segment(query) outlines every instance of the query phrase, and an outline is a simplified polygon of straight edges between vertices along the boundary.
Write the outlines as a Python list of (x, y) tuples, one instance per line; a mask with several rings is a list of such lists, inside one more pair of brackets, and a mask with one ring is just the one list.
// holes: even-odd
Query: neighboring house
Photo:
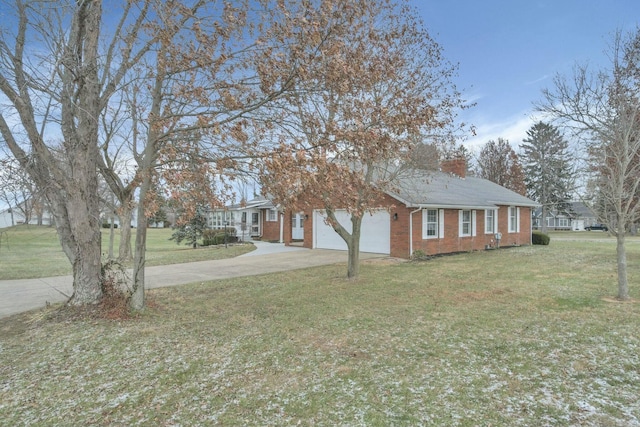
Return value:
[[(568, 230), (577, 231), (584, 231), (586, 227), (598, 223), (596, 216), (590, 208), (583, 202), (569, 202), (567, 209), (559, 210), (553, 210), (547, 213), (547, 218), (543, 220), (546, 221), (547, 229), (551, 231), (564, 231)], [(539, 207), (533, 211), (533, 229), (538, 229), (542, 228), (542, 209)]]
[[(101, 223), (102, 228), (108, 228), (112, 220), (115, 228), (121, 228), (120, 219), (116, 214), (110, 215), (106, 213), (101, 213), (100, 217)], [(133, 209), (130, 224), (131, 229), (137, 227), (137, 209)], [(149, 224), (149, 228), (163, 228), (163, 223)]]
[[(396, 184), (398, 191), (386, 193), (380, 202), (380, 209), (371, 214), (365, 214), (362, 225), (360, 251), (388, 254), (393, 257), (408, 258), (418, 249), (429, 255), (488, 249), (500, 246), (531, 245), (531, 211), (539, 205), (523, 196), (487, 180), (475, 177), (466, 177), (466, 163), (462, 158), (443, 162), (441, 172), (426, 173), (418, 172), (410, 179), (403, 179)], [(301, 224), (303, 230), (302, 239), (304, 247), (346, 250), (346, 244), (326, 222), (324, 211), (320, 205), (301, 214), (285, 215), (284, 242), (289, 245), (294, 239), (294, 232)], [(349, 216), (345, 210), (337, 210), (336, 215), (340, 223), (350, 230)]]
[(228, 206), (222, 209), (217, 209), (208, 213), (208, 227), (214, 229), (223, 229), (226, 227), (235, 227), (239, 240), (244, 241), (251, 239), (258, 239), (272, 241), (282, 242), (284, 233), (284, 222), (282, 213), (275, 207), (271, 201), (263, 197), (258, 197), (249, 201)]
[(14, 208), (6, 208), (0, 212), (0, 228), (4, 228), (27, 223), (32, 225), (44, 225), (49, 226), (54, 224), (53, 218), (50, 212), (45, 209), (42, 213), (41, 218), (41, 223), (39, 224), (39, 218), (35, 213), (30, 217), (28, 223), (25, 219), (24, 215), (22, 214), (22, 210)]

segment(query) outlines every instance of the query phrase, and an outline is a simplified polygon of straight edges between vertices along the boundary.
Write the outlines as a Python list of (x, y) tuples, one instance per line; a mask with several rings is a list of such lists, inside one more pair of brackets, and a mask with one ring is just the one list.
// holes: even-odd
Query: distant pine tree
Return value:
[(568, 148), (568, 143), (555, 126), (541, 122), (537, 122), (527, 132), (528, 137), (523, 140), (521, 158), (523, 163), (528, 196), (541, 204), (542, 212), (542, 221), (541, 228), (544, 234), (547, 230), (546, 218), (549, 211), (556, 210), (564, 211), (569, 209), (570, 194), (573, 188), (574, 176), (572, 161)]

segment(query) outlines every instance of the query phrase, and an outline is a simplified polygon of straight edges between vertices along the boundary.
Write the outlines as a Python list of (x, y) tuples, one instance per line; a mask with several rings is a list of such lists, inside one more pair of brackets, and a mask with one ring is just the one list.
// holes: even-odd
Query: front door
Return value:
[(304, 240), (304, 214), (300, 213), (296, 213), (298, 214), (293, 215), (292, 222), (292, 240)]

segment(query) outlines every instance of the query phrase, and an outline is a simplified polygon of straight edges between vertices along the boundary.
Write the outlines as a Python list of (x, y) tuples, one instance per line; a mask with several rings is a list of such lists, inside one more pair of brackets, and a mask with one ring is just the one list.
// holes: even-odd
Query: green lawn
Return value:
[(607, 299), (616, 293), (615, 246), (610, 239), (574, 241), (557, 238), (549, 246), (524, 247), (443, 257), (417, 263), (364, 262), (360, 279), (354, 283), (344, 279), (344, 265), (154, 290), (149, 292), (151, 307), (140, 317), (126, 321), (70, 320), (50, 309), (0, 320), (0, 419), (6, 425), (141, 425), (145, 426), (248, 425), (396, 426), (400, 425), (475, 426), (640, 426), (640, 303), (640, 246), (636, 240), (629, 244), (629, 271), (633, 303), (617, 303)]
[[(22, 225), (3, 229), (0, 235), (0, 280), (35, 278), (65, 275), (71, 274), (71, 265), (61, 249), (55, 228), (51, 227), (27, 225)], [(146, 266), (163, 265), (234, 257), (255, 249), (253, 245), (230, 245), (226, 248), (222, 247), (206, 247), (194, 249), (183, 244), (179, 245), (169, 239), (172, 233), (172, 229), (157, 229), (149, 228), (147, 232)], [(109, 230), (103, 228), (101, 241), (104, 261), (109, 253)], [(114, 252), (117, 256), (120, 232), (116, 230), (115, 235)], [(135, 230), (131, 230), (134, 234), (132, 238), (132, 250), (135, 239)]]

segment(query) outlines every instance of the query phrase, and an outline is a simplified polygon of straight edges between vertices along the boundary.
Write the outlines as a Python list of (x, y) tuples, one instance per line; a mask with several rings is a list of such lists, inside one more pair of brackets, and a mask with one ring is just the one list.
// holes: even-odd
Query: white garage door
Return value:
[[(381, 211), (377, 211), (372, 215), (367, 212), (363, 217), (361, 232), (360, 247), (360, 252), (366, 252), (390, 254), (390, 218), (388, 210)], [(345, 242), (325, 221), (326, 217), (323, 210), (314, 210), (313, 229), (314, 248), (324, 249), (347, 250), (347, 246)], [(349, 214), (344, 210), (336, 210), (336, 216), (340, 224), (344, 226), (347, 231), (351, 232), (352, 228)]]

